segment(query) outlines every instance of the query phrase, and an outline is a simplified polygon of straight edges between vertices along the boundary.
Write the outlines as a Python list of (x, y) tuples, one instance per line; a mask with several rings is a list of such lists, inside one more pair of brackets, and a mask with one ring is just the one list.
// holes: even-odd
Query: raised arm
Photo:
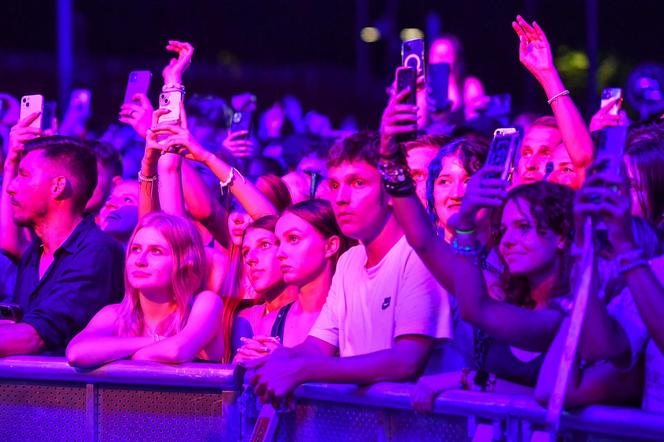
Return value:
[(517, 16), (516, 21), (512, 22), (512, 26), (519, 38), (519, 58), (521, 62), (533, 75), (543, 88), (550, 103), (554, 115), (560, 129), (563, 141), (570, 157), (579, 175), (579, 181), (576, 185), (580, 186), (585, 176), (585, 169), (593, 162), (593, 143), (586, 124), (567, 90), (567, 95), (561, 95), (566, 89), (553, 62), (551, 47), (541, 27), (535, 22), (528, 24), (521, 16)]
[(268, 215), (274, 215), (278, 214), (276, 209), (265, 195), (235, 169), (200, 145), (186, 128), (173, 126), (166, 129), (172, 134), (166, 142), (166, 148), (178, 151), (187, 158), (200, 162), (208, 167), (220, 181), (227, 184), (227, 187), (238, 200), (253, 219)]
[(8, 190), (11, 183), (18, 173), (18, 167), (25, 143), (41, 135), (41, 129), (28, 127), (39, 115), (39, 113), (34, 113), (26, 117), (15, 125), (11, 130), (9, 140), (9, 151), (4, 163), (4, 174), (2, 184), (2, 194), (0, 197), (0, 233), (0, 248), (7, 254), (18, 260), (27, 246), (27, 242), (22, 229), (14, 223), (11, 197)]
[[(414, 191), (411, 195), (392, 196), (393, 209), (397, 220), (402, 228), (409, 244), (413, 248), (432, 274), (446, 290), (453, 292), (453, 268), (450, 264), (455, 258), (450, 248), (445, 242), (443, 236), (438, 236), (429, 216)], [(399, 93), (392, 95), (382, 116), (380, 132), (380, 152), (381, 162), (398, 164), (402, 167), (407, 168), (403, 152), (395, 138), (401, 134), (411, 132), (417, 129), (417, 106), (402, 103), (410, 91), (407, 89)]]

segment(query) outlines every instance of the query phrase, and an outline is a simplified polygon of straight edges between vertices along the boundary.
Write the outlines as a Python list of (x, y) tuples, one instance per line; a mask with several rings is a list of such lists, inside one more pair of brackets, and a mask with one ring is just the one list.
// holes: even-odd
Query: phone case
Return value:
[(494, 136), (487, 157), (487, 164), (495, 166), (503, 166), (503, 170), (500, 176), (501, 179), (506, 180), (510, 177), (512, 170), (516, 152), (519, 146), (520, 139), (518, 131), (514, 128), (499, 128), (494, 132)]
[(247, 131), (251, 132), (252, 124), (252, 112), (235, 112), (232, 117), (232, 122), (230, 131), (233, 132), (243, 131)]
[[(602, 93), (600, 107), (602, 108), (606, 106), (611, 100), (622, 97), (622, 88), (605, 88)], [(619, 111), (619, 106), (616, 102), (609, 112), (610, 115), (618, 115)]]
[(171, 92), (162, 92), (160, 95), (159, 104), (159, 108), (164, 109), (168, 109), (171, 111), (167, 114), (163, 115), (159, 118), (159, 123), (168, 122), (178, 122), (180, 119), (180, 108), (182, 97), (181, 92), (177, 91), (173, 91)]
[(139, 94), (143, 94), (147, 95), (151, 81), (152, 75), (150, 71), (132, 71), (129, 75), (123, 103), (131, 103), (134, 95)]
[(415, 68), (416, 72), (420, 71), (424, 74), (425, 63), (424, 52), (424, 43), (423, 39), (415, 39), (402, 42), (402, 66)]
[(21, 99), (20, 118), (21, 120), (32, 114), (37, 112), (41, 112), (41, 115), (36, 120), (31, 123), (29, 127), (39, 129), (41, 129), (42, 123), (44, 100), (43, 95), (33, 95), (23, 96)]
[(397, 92), (400, 92), (409, 87), (411, 91), (406, 98), (404, 104), (409, 104), (416, 105), (416, 86), (415, 69), (407, 67), (402, 67), (397, 70)]

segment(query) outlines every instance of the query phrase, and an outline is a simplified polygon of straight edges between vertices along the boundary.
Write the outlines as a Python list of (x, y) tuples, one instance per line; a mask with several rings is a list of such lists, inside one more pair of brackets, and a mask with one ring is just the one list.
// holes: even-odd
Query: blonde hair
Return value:
[[(202, 290), (206, 274), (206, 255), (200, 234), (193, 224), (187, 219), (161, 212), (155, 212), (147, 215), (140, 220), (128, 242), (127, 259), (131, 250), (131, 246), (138, 231), (144, 228), (153, 227), (161, 233), (171, 248), (173, 256), (173, 262), (171, 280), (175, 306), (175, 311), (161, 320), (154, 332), (164, 336), (171, 336), (181, 331), (186, 323), (190, 310), (193, 296)], [(125, 266), (125, 294), (120, 306), (118, 318), (118, 335), (123, 336), (141, 336), (144, 332), (144, 318), (140, 303), (139, 290), (132, 287), (128, 279)]]

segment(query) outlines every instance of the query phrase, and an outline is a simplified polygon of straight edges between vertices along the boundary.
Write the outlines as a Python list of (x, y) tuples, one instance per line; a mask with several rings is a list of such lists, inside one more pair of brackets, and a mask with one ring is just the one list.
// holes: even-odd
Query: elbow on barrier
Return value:
[[(199, 363), (172, 365), (135, 361), (118, 361), (93, 370), (74, 369), (62, 358), (23, 356), (0, 359), (0, 428), (4, 440), (81, 440), (92, 441), (115, 440), (249, 440), (257, 414), (254, 396), (241, 392), (241, 371), (230, 365)], [(280, 414), (275, 440), (425, 440), (429, 439), (467, 441), (482, 430), (494, 440), (526, 441), (544, 425), (545, 410), (530, 397), (453, 390), (444, 392), (436, 399), (432, 415), (417, 414), (412, 409), (410, 400), (411, 384), (381, 383), (368, 386), (321, 384), (301, 385), (295, 392), (296, 404), (294, 412)], [(570, 413), (564, 413), (561, 422), (561, 432), (574, 438), (597, 434), (604, 440), (664, 440), (664, 416), (645, 413), (639, 410), (604, 406), (593, 406)]]

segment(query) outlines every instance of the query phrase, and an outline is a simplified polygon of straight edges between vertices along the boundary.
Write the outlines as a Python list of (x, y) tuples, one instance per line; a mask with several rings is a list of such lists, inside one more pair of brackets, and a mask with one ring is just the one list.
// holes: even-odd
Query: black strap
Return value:
[(271, 330), (271, 337), (278, 337), (283, 344), (286, 317), (289, 311), (294, 303), (289, 303), (281, 308), (278, 313), (277, 317), (276, 317)]

